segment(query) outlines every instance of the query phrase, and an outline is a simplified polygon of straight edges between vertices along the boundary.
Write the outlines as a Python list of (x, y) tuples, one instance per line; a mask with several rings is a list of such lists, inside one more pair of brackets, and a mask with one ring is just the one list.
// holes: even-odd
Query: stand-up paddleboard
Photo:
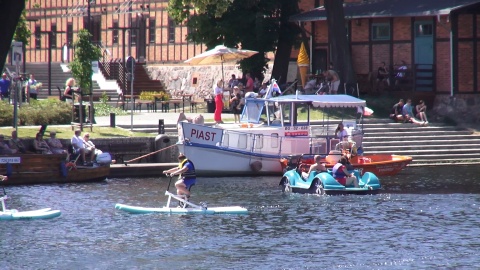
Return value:
[(46, 208), (37, 210), (27, 211), (19, 211), (15, 209), (6, 209), (5, 202), (8, 196), (4, 195), (6, 196), (0, 197), (2, 207), (2, 211), (0, 211), (0, 220), (8, 220), (31, 219), (48, 219), (57, 217), (61, 215), (61, 210), (53, 210), (50, 208)]
[[(136, 214), (156, 213), (177, 214), (248, 214), (248, 209), (239, 206), (217, 207), (209, 207), (204, 203), (200, 205), (195, 204), (188, 201), (182, 196), (175, 195), (167, 191), (166, 191), (165, 195), (169, 196), (168, 197), (167, 205), (163, 207), (159, 208), (154, 208), (133, 206), (122, 204), (116, 204), (115, 207), (117, 209)], [(178, 201), (183, 203), (183, 207), (170, 207), (171, 199), (174, 199)]]

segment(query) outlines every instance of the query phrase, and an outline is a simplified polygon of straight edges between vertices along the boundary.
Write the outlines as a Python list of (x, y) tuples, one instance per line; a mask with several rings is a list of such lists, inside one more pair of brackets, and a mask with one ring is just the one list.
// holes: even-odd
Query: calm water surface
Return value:
[(52, 220), (0, 221), (0, 269), (471, 269), (480, 266), (480, 182), (478, 178), (478, 166), (462, 167), (408, 168), (398, 176), (382, 178), (383, 193), (372, 196), (326, 196), (282, 194), (278, 186), (279, 177), (237, 178), (199, 178), (193, 190), (192, 202), (206, 201), (211, 206), (241, 205), (249, 209), (251, 214), (242, 216), (228, 215), (132, 215), (114, 209), (115, 203), (154, 207), (164, 205), (166, 201), (164, 194), (168, 184), (168, 178), (111, 179), (101, 183), (6, 187), (10, 198), (7, 202), (9, 208), (27, 210), (49, 207), (62, 210), (62, 216)]

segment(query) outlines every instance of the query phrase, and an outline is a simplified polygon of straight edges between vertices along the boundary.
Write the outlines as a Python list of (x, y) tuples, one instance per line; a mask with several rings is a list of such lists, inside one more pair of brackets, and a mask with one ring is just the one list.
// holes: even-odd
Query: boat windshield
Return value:
[(245, 123), (260, 123), (260, 119), (262, 114), (262, 112), (265, 106), (265, 99), (247, 98), (245, 104), (240, 120), (240, 122)]

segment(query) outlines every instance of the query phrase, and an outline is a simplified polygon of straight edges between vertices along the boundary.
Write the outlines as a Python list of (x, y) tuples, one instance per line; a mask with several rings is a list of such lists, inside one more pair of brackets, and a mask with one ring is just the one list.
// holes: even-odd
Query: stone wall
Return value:
[[(218, 80), (222, 79), (222, 65), (200, 65), (196, 66), (186, 65), (149, 65), (145, 67), (152, 80), (160, 80), (166, 88), (174, 97), (183, 94), (192, 94), (194, 97), (208, 99), (212, 97), (213, 89), (214, 86)], [(225, 64), (223, 66), (223, 72), (226, 84), (228, 82), (232, 74), (235, 74), (237, 78), (242, 78), (242, 72), (239, 68), (239, 65)], [(271, 70), (273, 66), (273, 63), (269, 63), (267, 72), (265, 74), (265, 80), (268, 80), (271, 76)]]
[[(144, 143), (148, 146), (145, 149), (143, 154), (139, 155), (138, 153), (127, 154), (123, 157), (125, 161), (132, 159), (138, 158), (140, 156), (148, 154), (161, 149), (168, 148), (160, 152), (141, 159), (135, 163), (141, 162), (146, 163), (144, 162), (155, 163), (155, 162), (162, 163), (166, 163), (177, 162), (178, 153), (178, 149), (175, 145), (178, 139), (178, 136), (173, 136), (159, 135), (155, 138), (149, 137), (116, 138), (97, 138), (99, 139), (92, 138), (92, 142), (96, 145), (96, 148), (108, 153), (108, 145), (113, 143), (114, 144)], [(62, 145), (66, 146), (71, 144), (69, 139), (61, 139)], [(29, 146), (33, 145), (32, 140), (24, 140), (24, 143)], [(168, 137), (167, 144), (166, 142), (158, 140), (167, 137)]]
[(480, 125), (480, 95), (476, 94), (457, 94), (452, 97), (449, 95), (441, 95), (437, 94), (434, 101), (434, 105), (432, 109), (432, 121), (445, 121), (457, 124), (468, 124)]

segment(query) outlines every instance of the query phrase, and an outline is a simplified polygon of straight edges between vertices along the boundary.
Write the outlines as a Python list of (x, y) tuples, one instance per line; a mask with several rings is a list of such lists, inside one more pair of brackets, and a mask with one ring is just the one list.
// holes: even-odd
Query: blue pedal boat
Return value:
[(354, 174), (359, 184), (359, 187), (349, 186), (344, 186), (334, 179), (331, 170), (319, 173), (311, 172), (307, 180), (302, 177), (302, 172), (307, 172), (311, 164), (303, 163), (299, 160), (299, 164), (293, 169), (286, 171), (280, 181), (279, 185), (282, 187), (282, 191), (286, 193), (290, 192), (306, 194), (331, 195), (337, 195), (356, 194), (360, 195), (373, 194), (377, 194), (381, 189), (381, 185), (377, 176), (370, 172), (365, 172), (362, 176), (359, 170), (351, 170)]

